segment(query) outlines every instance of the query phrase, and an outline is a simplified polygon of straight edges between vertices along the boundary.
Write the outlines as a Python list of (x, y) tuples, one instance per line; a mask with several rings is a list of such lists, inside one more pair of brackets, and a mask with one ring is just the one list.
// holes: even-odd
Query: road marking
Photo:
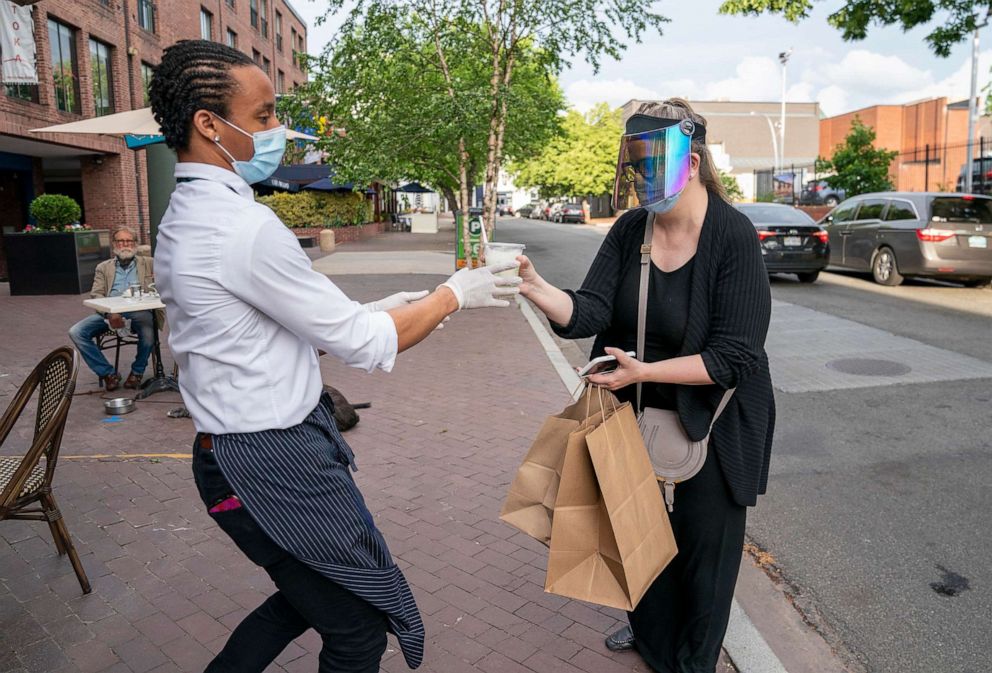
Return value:
[[(992, 364), (978, 359), (935, 347), (856, 322), (790, 303), (774, 300), (770, 327), (766, 344), (774, 387), (784, 392), (796, 393), (983, 378), (992, 378)], [(904, 365), (910, 371), (897, 375), (856, 375), (830, 368), (826, 365), (831, 361), (852, 358), (874, 360)]]

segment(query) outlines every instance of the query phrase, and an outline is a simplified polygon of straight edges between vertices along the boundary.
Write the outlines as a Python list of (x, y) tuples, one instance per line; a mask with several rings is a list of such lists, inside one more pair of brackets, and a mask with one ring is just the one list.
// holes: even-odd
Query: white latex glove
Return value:
[(426, 290), (417, 292), (399, 292), (376, 301), (363, 304), (363, 308), (369, 312), (375, 312), (392, 310), (424, 298), (430, 293)]
[(490, 307), (505, 307), (510, 305), (509, 300), (500, 298), (519, 294), (519, 286), (522, 281), (520, 277), (500, 277), (493, 274), (519, 267), (519, 262), (513, 261), (502, 265), (490, 267), (481, 267), (476, 269), (462, 268), (442, 284), (453, 292), (459, 304), (459, 310)]

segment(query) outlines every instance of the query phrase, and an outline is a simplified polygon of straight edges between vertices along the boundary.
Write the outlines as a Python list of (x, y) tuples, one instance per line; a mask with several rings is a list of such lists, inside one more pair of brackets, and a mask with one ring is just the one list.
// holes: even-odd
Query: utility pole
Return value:
[(979, 46), (979, 30), (987, 25), (988, 16), (981, 23), (976, 25), (973, 38), (972, 61), (968, 115), (967, 156), (964, 184), (964, 190), (967, 194), (973, 191), (973, 172), (974, 168), (973, 155), (974, 132), (977, 119), (977, 81)]
[(785, 149), (786, 117), (786, 87), (787, 83), (786, 76), (787, 63), (794, 49), (790, 48), (783, 52), (779, 53), (779, 58), (782, 68), (782, 84), (781, 107), (779, 131), (780, 135), (779, 146), (780, 158), (778, 162), (780, 167), (784, 167), (786, 154)]

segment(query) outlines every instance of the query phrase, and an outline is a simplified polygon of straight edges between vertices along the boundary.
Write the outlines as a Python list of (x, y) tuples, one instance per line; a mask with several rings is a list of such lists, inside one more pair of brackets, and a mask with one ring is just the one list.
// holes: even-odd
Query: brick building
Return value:
[[(822, 156), (830, 158), (836, 147), (843, 143), (856, 116), (876, 132), (875, 147), (888, 149), (898, 152), (890, 167), (889, 177), (895, 188), (901, 191), (954, 191), (958, 177), (967, 158), (968, 112), (968, 100), (948, 104), (947, 98), (942, 97), (900, 105), (877, 105), (824, 119), (820, 123), (819, 151)], [(986, 154), (992, 151), (992, 120), (987, 116), (981, 116), (977, 124), (973, 157), (979, 157), (982, 145), (987, 148)]]
[(83, 207), (83, 222), (94, 228), (114, 229), (127, 225), (139, 230), (142, 243), (147, 243), (149, 226), (147, 173), (144, 152), (128, 150), (123, 140), (109, 136), (29, 133), (30, 129), (148, 106), (145, 88), (164, 48), (182, 38), (205, 38), (225, 43), (246, 53), (269, 74), (278, 93), (286, 92), (307, 79), (295, 55), (306, 52), (307, 25), (287, 0), (41, 0), (32, 4), (39, 85), (0, 85), (0, 280), (7, 276), (2, 234), (19, 231), (28, 223), (28, 204), (40, 193), (62, 193), (74, 197)]

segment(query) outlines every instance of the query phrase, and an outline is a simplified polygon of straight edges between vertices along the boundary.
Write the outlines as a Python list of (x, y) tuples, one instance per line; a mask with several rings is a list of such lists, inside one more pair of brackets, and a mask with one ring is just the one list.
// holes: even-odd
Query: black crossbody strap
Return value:
[[(651, 244), (653, 231), (654, 213), (648, 213), (646, 220), (645, 230), (643, 243), (640, 249), (641, 257), (641, 267), (639, 289), (637, 327), (637, 359), (643, 363), (645, 354), (647, 301), (648, 297), (649, 277), (651, 258)], [(642, 409), (641, 399), (642, 395), (642, 385), (639, 381), (636, 385), (636, 409), (639, 414)]]

